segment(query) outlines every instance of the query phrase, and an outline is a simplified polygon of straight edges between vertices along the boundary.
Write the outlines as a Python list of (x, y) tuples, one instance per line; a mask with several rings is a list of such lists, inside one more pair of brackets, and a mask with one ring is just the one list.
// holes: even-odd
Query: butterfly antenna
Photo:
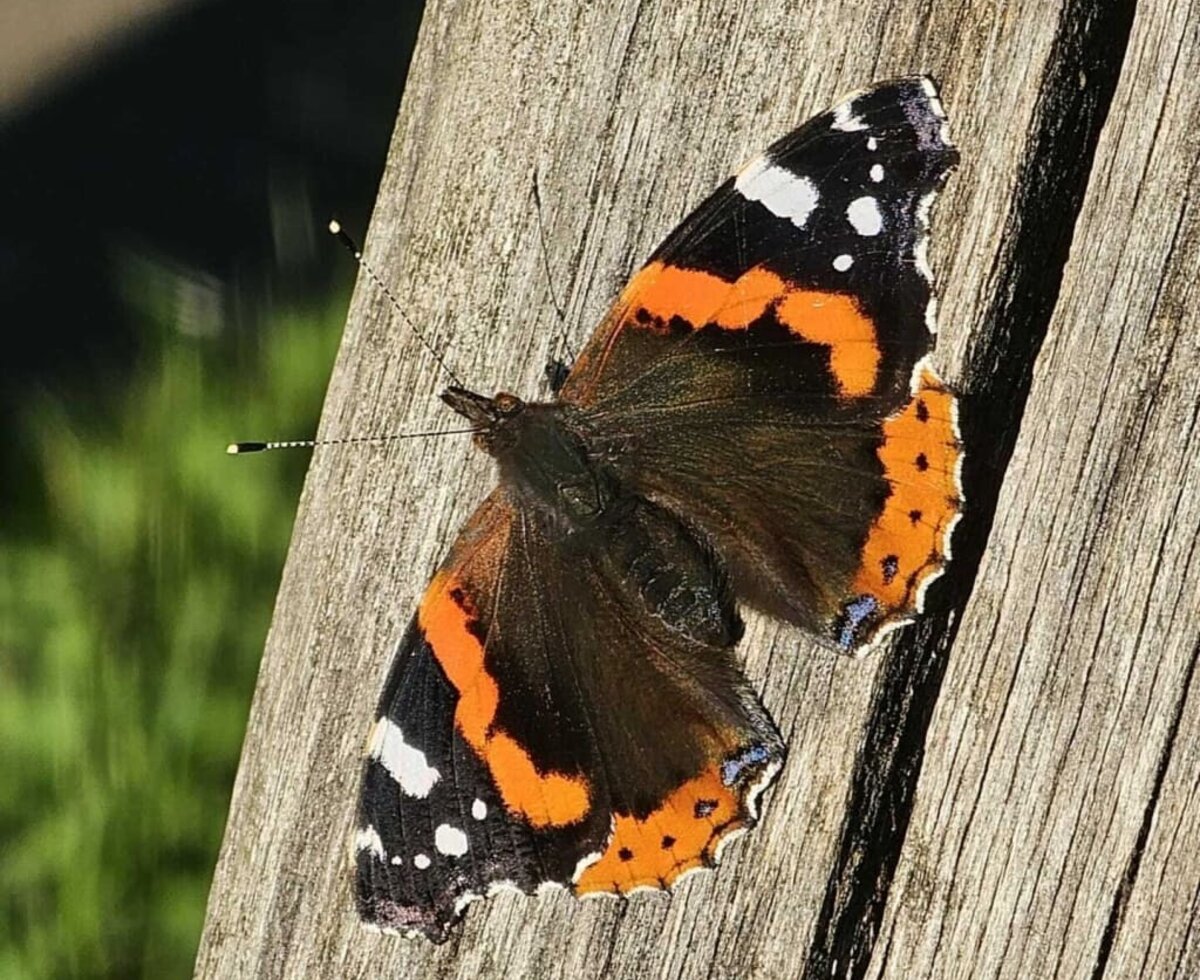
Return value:
[(540, 244), (549, 293), (560, 322), (561, 331), (555, 345), (555, 359), (562, 351), (567, 354), (569, 360), (574, 361), (574, 355), (568, 343), (566, 316), (565, 311), (555, 292), (548, 254), (547, 238), (544, 224), (538, 171), (535, 166), (532, 183), (532, 195), (534, 200), (538, 223)]
[(389, 287), (366, 260), (361, 250), (352, 238), (335, 218), (329, 222), (328, 230), (351, 254), (360, 267), (364, 270), (373, 283), (388, 299), (396, 312), (434, 359), (437, 364), (452, 380), (458, 387), (464, 387), (463, 383), (446, 362), (443, 357), (411, 319), (404, 313), (403, 309)]
[(475, 428), (464, 428), (364, 437), (333, 438), (329, 439), (267, 442), (239, 442), (230, 444), (225, 451), (229, 454), (236, 455), (263, 452), (272, 450), (370, 443), (384, 443), (403, 439), (473, 433)]

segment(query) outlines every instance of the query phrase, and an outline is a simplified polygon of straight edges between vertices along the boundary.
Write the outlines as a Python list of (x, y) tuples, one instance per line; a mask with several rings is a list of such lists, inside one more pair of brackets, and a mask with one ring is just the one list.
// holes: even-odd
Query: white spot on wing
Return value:
[(369, 751), (371, 757), (379, 760), (407, 796), (425, 798), (440, 777), (439, 770), (428, 765), (426, 754), (405, 742), (401, 729), (385, 716), (379, 719), (372, 736)]
[(867, 148), (869, 151), (873, 151), (877, 150), (878, 142), (876, 138), (872, 136), (868, 138), (867, 143)]
[(939, 136), (944, 145), (953, 146), (950, 136), (947, 116), (940, 100), (936, 86), (930, 78), (926, 76), (921, 78), (921, 86), (928, 100), (931, 111), (939, 121)]
[(928, 259), (929, 221), (930, 211), (938, 193), (934, 190), (925, 195), (918, 203), (916, 214), (916, 238), (913, 249), (914, 264), (918, 273), (931, 287), (930, 297), (925, 310), (925, 322), (930, 334), (937, 334), (937, 300), (932, 291), (933, 283), (933, 275)]
[(466, 892), (459, 897), (454, 904), (453, 914), (456, 919), (471, 903), (483, 899), (484, 895), (472, 892)]
[(782, 766), (782, 760), (774, 759), (767, 765), (747, 790), (745, 803), (752, 820), (757, 820), (759, 813), (759, 797), (772, 782)]
[(796, 175), (784, 168), (773, 165), (766, 157), (757, 157), (736, 176), (735, 187), (746, 199), (761, 203), (777, 216), (787, 219), (801, 229), (821, 199), (816, 187), (808, 178)]
[(835, 270), (843, 272), (851, 268), (853, 264), (853, 257), (848, 254), (840, 254), (834, 258), (832, 264)]
[(932, 284), (933, 278), (927, 255), (929, 220), (931, 208), (936, 197), (936, 190), (922, 197), (917, 206), (916, 215), (917, 238), (914, 247), (914, 257), (918, 273), (928, 282)]
[(852, 101), (847, 101), (837, 106), (834, 110), (834, 121), (831, 126), (832, 129), (848, 132), (853, 132), (867, 129), (867, 124), (859, 117), (854, 114)]
[(413, 861), (415, 867), (420, 870), (424, 870), (429, 868), (431, 864), (431, 860), (425, 853), (419, 853), (414, 856)]
[(882, 181), (884, 177), (884, 170), (881, 164), (874, 164), (870, 170), (870, 177), (872, 181), (877, 183)]
[(386, 860), (386, 852), (379, 834), (371, 824), (357, 832), (355, 839), (355, 848), (357, 852), (368, 850), (381, 861)]
[(930, 103), (931, 108), (935, 115), (941, 118), (945, 118), (945, 113), (940, 101), (936, 87), (931, 79), (927, 76), (921, 77), (921, 85)]
[(914, 244), (914, 264), (919, 274), (927, 282), (932, 282), (932, 276), (930, 267), (928, 261), (928, 237), (922, 232)]
[(436, 828), (434, 838), (435, 846), (438, 852), (447, 856), (457, 857), (465, 854), (469, 847), (467, 836), (463, 831), (448, 824), (441, 824)]
[(846, 214), (850, 223), (857, 233), (864, 236), (873, 236), (879, 234), (883, 227), (883, 222), (876, 198), (869, 196), (865, 196), (856, 199), (849, 204)]
[(475, 799), (472, 805), (472, 816), (477, 820), (481, 821), (485, 819), (488, 811), (487, 805), (481, 799)]

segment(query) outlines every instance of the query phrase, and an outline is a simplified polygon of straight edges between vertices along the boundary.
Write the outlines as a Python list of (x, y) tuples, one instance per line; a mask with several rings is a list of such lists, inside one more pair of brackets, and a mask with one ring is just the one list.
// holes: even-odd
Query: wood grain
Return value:
[(1200, 143), (1200, 5), (1180, 2), (1140, 6), (1116, 98), (1102, 137), (1074, 244), (974, 597), (966, 612), (931, 728), (917, 800), (870, 975), (893, 977), (1191, 977), (1200, 969), (1200, 841), (1197, 656), (1200, 651), (1200, 558), (1197, 554), (1200, 385), (1196, 323), (1200, 310)]
[[(1189, 638), (1186, 570), (1196, 529), (1195, 468), (1185, 435), (1196, 388), (1194, 329), (1189, 332), (1186, 234), (1168, 235), (1195, 173), (1185, 166), (1195, 70), (1170, 80), (1151, 69), (1173, 41), (1195, 62), (1195, 13), (1165, 3), (1142, 18), (1084, 215), (1093, 265), (1074, 255), (1019, 442), (1015, 440), (1033, 363), (1050, 318), (1099, 126), (1124, 54), (1127, 3), (896, 2), (879, 12), (856, 3), (547, 4), (509, 0), (429, 2), (368, 240), (368, 259), (472, 387), (545, 395), (542, 369), (557, 330), (539, 249), (529, 181), (539, 171), (555, 288), (565, 300), (574, 349), (656, 242), (739, 162), (840, 95), (887, 76), (927, 70), (938, 78), (964, 160), (935, 211), (932, 261), (943, 288), (938, 367), (990, 405), (998, 427), (981, 447), (976, 523), (966, 533), (960, 579), (946, 586), (929, 628), (862, 662), (841, 661), (791, 631), (754, 619), (743, 644), (748, 672), (790, 742), (790, 757), (758, 829), (731, 847), (718, 872), (688, 879), (676, 892), (618, 901), (503, 895), (472, 907), (459, 934), (442, 948), (363, 932), (351, 907), (349, 848), (361, 753), (385, 667), (425, 583), (456, 529), (491, 483), (487, 461), (456, 439), (408, 441), (385, 451), (320, 451), (312, 462), (269, 637), (196, 969), (198, 977), (763, 976), (895, 974), (988, 975), (1055, 962), (1043, 953), (1057, 942), (1073, 976), (1107, 934), (1113, 969), (1146, 953), (1128, 930), (1154, 936), (1163, 962), (1180, 962), (1197, 937), (1181, 911), (1155, 918), (1156, 901), (1197, 901), (1175, 877), (1129, 877), (1118, 929), (1104, 931), (1146, 809), (1146, 780), (1175, 823), (1150, 823), (1140, 853), (1178, 862), (1200, 829), (1185, 805), (1197, 793), (1195, 755), (1162, 753), (1197, 727), (1195, 700), (1182, 712)], [(427, 429), (447, 420), (434, 395), (446, 380), (374, 285), (360, 280), (326, 403), (321, 436)], [(987, 836), (1009, 842), (1016, 828), (1045, 862), (1048, 885), (1025, 882), (1007, 849), (987, 857)], [(980, 564), (1003, 469), (1019, 446), (986, 559)], [(1171, 107), (1157, 136), (1137, 93)], [(1071, 846), (1085, 801), (1121, 818), (1091, 821)], [(974, 843), (960, 886), (949, 841)], [(1168, 135), (1167, 174), (1139, 169)], [(1137, 215), (1149, 223), (1144, 250), (1129, 241)], [(932, 664), (923, 687), (903, 672), (907, 663)], [(993, 904), (1009, 917), (988, 930)], [(1020, 952), (1009, 964), (1001, 931)]]

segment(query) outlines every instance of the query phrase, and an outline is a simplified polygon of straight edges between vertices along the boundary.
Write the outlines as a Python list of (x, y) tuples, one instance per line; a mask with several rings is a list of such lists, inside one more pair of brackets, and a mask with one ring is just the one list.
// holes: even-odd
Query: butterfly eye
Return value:
[(493, 402), (495, 408), (500, 415), (504, 417), (508, 417), (514, 415), (520, 410), (523, 405), (520, 399), (513, 395), (506, 392), (500, 392), (494, 397)]

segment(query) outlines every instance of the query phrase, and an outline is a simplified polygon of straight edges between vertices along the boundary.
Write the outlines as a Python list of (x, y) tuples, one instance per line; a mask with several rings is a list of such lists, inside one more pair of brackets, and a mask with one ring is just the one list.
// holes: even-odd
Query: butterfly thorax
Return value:
[(551, 403), (527, 403), (504, 391), (491, 398), (452, 387), (442, 394), (444, 401), (474, 424), (476, 445), (496, 459), (502, 483), (556, 534), (575, 535), (616, 518), (622, 494), (614, 474), (589, 451), (586, 429), (566, 405)]

